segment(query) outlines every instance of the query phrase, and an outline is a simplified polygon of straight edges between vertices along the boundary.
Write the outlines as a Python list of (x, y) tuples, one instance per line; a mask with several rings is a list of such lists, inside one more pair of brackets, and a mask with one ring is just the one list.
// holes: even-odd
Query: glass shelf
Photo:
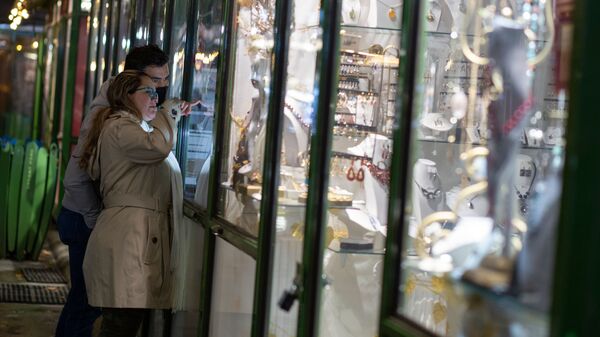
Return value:
[[(451, 145), (461, 145), (482, 146), (486, 146), (486, 144), (482, 143), (460, 142), (450, 142), (446, 140), (429, 139), (425, 138), (420, 138), (417, 140), (421, 142), (432, 143)], [(523, 149), (540, 150), (546, 150), (550, 151), (558, 147), (559, 148), (565, 148), (562, 146), (556, 145), (550, 146), (544, 145), (546, 146), (533, 146), (523, 145), (519, 148)]]
[(338, 239), (334, 239), (328, 247), (328, 250), (337, 254), (346, 254), (369, 255), (378, 255), (382, 256), (385, 255), (385, 248), (379, 249), (344, 249), (340, 248), (340, 243)]
[[(250, 195), (244, 192), (237, 192), (232, 188), (228, 182), (224, 182), (220, 185), (229, 193), (233, 193), (239, 196), (244, 197), (256, 202), (261, 202), (261, 195), (260, 190)], [(294, 199), (283, 197), (279, 197), (277, 202), (278, 207), (306, 207), (306, 203)], [(347, 205), (341, 206), (336, 206), (328, 205), (328, 209), (360, 209), (356, 206), (354, 204), (359, 204), (363, 201), (353, 201), (353, 206)]]
[(398, 34), (396, 33), (401, 32), (401, 29), (395, 28), (379, 27), (363, 26), (357, 25), (341, 24), (340, 26), (342, 30), (345, 29), (351, 29), (370, 30), (375, 31), (383, 33)]

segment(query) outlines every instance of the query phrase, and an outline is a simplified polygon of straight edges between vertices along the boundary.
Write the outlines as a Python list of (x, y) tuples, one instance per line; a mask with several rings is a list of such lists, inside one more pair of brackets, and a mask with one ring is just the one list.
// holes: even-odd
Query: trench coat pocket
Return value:
[(144, 254), (144, 263), (148, 265), (158, 262), (160, 257), (162, 253), (160, 230), (157, 217), (147, 216), (148, 234), (146, 242), (146, 246)]

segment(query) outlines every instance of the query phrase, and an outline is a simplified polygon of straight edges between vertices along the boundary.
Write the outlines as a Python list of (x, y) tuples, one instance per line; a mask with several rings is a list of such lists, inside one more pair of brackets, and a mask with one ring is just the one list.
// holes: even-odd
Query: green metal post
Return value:
[[(62, 113), (63, 121), (62, 140), (60, 172), (59, 181), (63, 181), (68, 161), (70, 157), (72, 141), (72, 123), (73, 117), (74, 95), (76, 78), (77, 64), (77, 55), (79, 51), (79, 28), (81, 12), (80, 5), (81, 0), (73, 0), (73, 8), (71, 17), (65, 20), (71, 20), (70, 31), (68, 35), (71, 38), (65, 43), (68, 47), (66, 58), (67, 64), (64, 88), (65, 92), (61, 94), (64, 99)], [(64, 188), (60, 183), (59, 196), (60, 201), (64, 193)], [(66, 28), (68, 26), (65, 21)]]
[(66, 19), (59, 19), (58, 23), (54, 23), (58, 26), (58, 44), (53, 47), (58, 49), (56, 61), (56, 70), (54, 79), (54, 94), (52, 103), (53, 107), (53, 121), (51, 138), (51, 142), (57, 143), (57, 138), (60, 131), (61, 115), (60, 116), (61, 108), (62, 91), (63, 83), (64, 59), (64, 52), (65, 48), (64, 44), (66, 31)]
[(315, 130), (311, 135), (310, 148), (309, 188), (307, 203), (303, 251), (302, 279), (302, 288), (300, 292), (299, 318), (297, 337), (303, 337), (318, 336), (321, 307), (321, 291), (325, 281), (322, 276), (325, 230), (327, 219), (329, 172), (329, 153), (332, 143), (333, 111), (335, 111), (338, 79), (337, 72), (331, 69), (338, 69), (339, 61), (339, 35), (341, 0), (321, 0), (320, 24), (323, 31), (322, 39), (323, 47), (317, 58), (317, 80), (319, 91), (315, 90), (316, 107)]
[(406, 179), (408, 168), (408, 163), (405, 159), (409, 154), (413, 105), (416, 95), (415, 90), (418, 70), (419, 46), (419, 20), (422, 9), (420, 2), (412, 1), (405, 1), (402, 10), (402, 25), (400, 67), (398, 74), (398, 96), (396, 102), (395, 110), (399, 111), (393, 133), (393, 152), (392, 165), (393, 169), (391, 173), (390, 198), (388, 212), (388, 232), (384, 262), (384, 266), (381, 307), (380, 312), (380, 335), (385, 336), (413, 336), (418, 334), (418, 329), (401, 327), (388, 318), (395, 316), (399, 300), (400, 263), (401, 263), (402, 240), (404, 229), (404, 202), (406, 198)]
[[(180, 96), (182, 100), (190, 101), (191, 99), (193, 87), (195, 60), (195, 51), (197, 35), (197, 19), (196, 14), (199, 9), (199, 0), (189, 0), (187, 14), (188, 12), (186, 31), (186, 39), (184, 59), (185, 68), (183, 72), (182, 85)], [(180, 161), (181, 166), (184, 149), (187, 149), (187, 144), (188, 138), (185, 136), (189, 127), (189, 118), (183, 118), (180, 123), (177, 142), (176, 154)], [(186, 175), (186, 165), (182, 165), (181, 170), (184, 178)]]
[(40, 120), (42, 117), (43, 87), (44, 61), (45, 39), (41, 37), (38, 43), (38, 47), (36, 65), (36, 74), (34, 100), (34, 108), (33, 112), (31, 138), (34, 140), (39, 139), (41, 131), (40, 128)]
[(597, 42), (597, 34), (600, 30), (600, 22), (597, 17), (600, 12), (600, 2), (593, 0), (577, 0), (573, 21), (575, 26), (570, 77), (570, 94), (569, 115), (567, 129), (566, 158), (564, 170), (564, 185), (558, 234), (552, 316), (551, 336), (592, 336), (597, 329), (598, 313), (600, 313), (600, 266), (597, 259), (600, 254), (600, 222), (597, 217), (600, 162), (598, 155), (600, 140), (597, 136), (600, 116), (595, 109), (599, 89), (598, 80), (600, 76), (600, 48)]
[(271, 66), (272, 73), (269, 91), (270, 95), (268, 105), (268, 119), (266, 123), (266, 139), (264, 159), (262, 191), (262, 199), (260, 207), (260, 218), (258, 238), (258, 247), (254, 291), (252, 337), (268, 337), (269, 332), (272, 274), (274, 257), (273, 257), (275, 241), (275, 226), (277, 213), (281, 144), (281, 132), (283, 125), (283, 110), (285, 102), (285, 95), (289, 47), (291, 4), (287, 1), (277, 1), (275, 7), (274, 40), (273, 56)]
[[(221, 150), (225, 143), (224, 134), (227, 111), (227, 99), (229, 90), (231, 90), (228, 80), (230, 76), (230, 69), (229, 64), (230, 56), (234, 55), (230, 46), (232, 40), (233, 28), (233, 10), (234, 0), (224, 0), (223, 11), (223, 37), (219, 51), (217, 70), (217, 81), (215, 91), (215, 124), (213, 139), (213, 146), (209, 178), (207, 214), (207, 218), (212, 222), (217, 213), (217, 207), (221, 159)], [(199, 336), (208, 336), (210, 329), (210, 318), (212, 298), (212, 292), (214, 265), (214, 259), (216, 239), (209, 224), (206, 228), (205, 235), (203, 258), (200, 310), (202, 314), (199, 326)]]

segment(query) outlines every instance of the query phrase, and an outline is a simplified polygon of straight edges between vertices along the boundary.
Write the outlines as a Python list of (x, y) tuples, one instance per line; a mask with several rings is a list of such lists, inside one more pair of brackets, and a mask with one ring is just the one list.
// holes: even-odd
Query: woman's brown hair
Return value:
[(90, 165), (90, 161), (96, 148), (99, 137), (105, 122), (113, 113), (120, 111), (127, 111), (141, 120), (143, 115), (136, 107), (129, 97), (141, 84), (141, 76), (148, 76), (141, 71), (133, 70), (125, 70), (116, 76), (112, 81), (107, 91), (107, 98), (109, 103), (109, 107), (100, 110), (95, 117), (89, 130), (86, 142), (84, 143), (83, 152), (78, 165), (83, 169), (87, 169)]

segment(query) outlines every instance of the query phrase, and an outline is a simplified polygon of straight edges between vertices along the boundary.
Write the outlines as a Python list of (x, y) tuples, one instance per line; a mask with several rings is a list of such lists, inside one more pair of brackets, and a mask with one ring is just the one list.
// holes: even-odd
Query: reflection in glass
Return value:
[(170, 81), (168, 97), (173, 98), (179, 98), (182, 94), (183, 76), (185, 56), (185, 47), (187, 36), (186, 32), (187, 28), (187, 12), (189, 4), (189, 0), (175, 0), (174, 6), (171, 31), (171, 44), (169, 54), (170, 60)]
[(288, 57), (285, 102), (282, 113), (283, 121), (281, 139), (281, 147), (279, 181), (279, 188), (275, 229), (276, 234), (274, 252), (269, 327), (269, 334), (275, 336), (296, 336), (298, 313), (298, 305), (291, 302), (291, 306), (285, 305), (280, 306), (278, 302), (286, 291), (292, 292), (297, 274), (297, 263), (302, 261), (307, 192), (308, 188), (307, 182), (310, 154), (309, 146), (315, 111), (316, 102), (313, 94), (318, 86), (316, 70), (318, 54), (322, 46), (322, 30), (319, 26), (319, 9), (315, 2), (313, 7), (303, 1), (295, 1), (290, 5), (293, 10), (291, 18), (291, 27)]
[(42, 104), (42, 117), (41, 134), (45, 144), (50, 144), (52, 141), (52, 136), (53, 112), (52, 108), (54, 84), (56, 68), (58, 62), (55, 61), (57, 56), (56, 54), (58, 50), (55, 45), (55, 39), (54, 37), (57, 32), (56, 26), (54, 26), (47, 30), (46, 41), (45, 45), (46, 49), (45, 54), (46, 56), (44, 68), (45, 69), (44, 76), (44, 81), (43, 94), (44, 100), (48, 104)]
[(90, 104), (97, 92), (99, 86), (96, 82), (96, 75), (98, 59), (98, 49), (100, 21), (100, 0), (95, 0), (92, 7), (92, 11), (88, 19), (89, 43), (88, 56), (89, 64), (87, 69), (85, 99), (83, 108), (84, 110), (84, 116), (88, 113)]
[(392, 149), (392, 129), (397, 115), (396, 104), (400, 48), (401, 0), (369, 1), (351, 0), (342, 2), (341, 11), (342, 26), (339, 33), (340, 45), (337, 91), (335, 109), (332, 113), (334, 117), (333, 135), (328, 196), (327, 233), (323, 264), (323, 271), (331, 282), (323, 289), (320, 331), (320, 336), (373, 336), (378, 334), (379, 308), (386, 235)]
[(248, 233), (256, 236), (258, 232), (259, 214), (261, 195), (263, 157), (266, 134), (267, 106), (268, 106), (272, 49), (275, 0), (254, 0), (254, 1), (235, 2), (234, 11), (235, 30), (233, 36), (233, 43), (229, 66), (231, 76), (226, 83), (231, 83), (231, 95), (228, 99), (226, 109), (228, 113), (226, 133), (226, 143), (223, 153), (221, 171), (220, 200), (218, 214)]
[(107, 37), (109, 28), (110, 4), (107, 0), (101, 0), (101, 8), (99, 20), (98, 45), (97, 55), (98, 55), (97, 63), (96, 78), (96, 88), (98, 91), (102, 84), (106, 79), (104, 76), (106, 65), (106, 61)]
[(125, 58), (131, 46), (130, 35), (131, 28), (133, 20), (131, 18), (131, 0), (121, 0), (120, 3), (119, 19), (116, 37), (115, 53), (114, 57), (116, 58), (113, 73), (118, 73), (124, 71)]
[(420, 42), (424, 50), (419, 60), (421, 72), (417, 76), (417, 96), (414, 105), (404, 226), (403, 258), (398, 313), (408, 317), (430, 331), (443, 336), (480, 336), (482, 331), (491, 335), (514, 336), (544, 336), (548, 334), (547, 313), (549, 308), (555, 236), (561, 190), (567, 99), (563, 85), (557, 77), (554, 41), (554, 19), (551, 1), (435, 1), (425, 3), (422, 18), (425, 29)]
[(153, 7), (152, 17), (153, 17), (150, 29), (150, 41), (155, 44), (164, 49), (166, 46), (164, 43), (166, 31), (165, 30), (167, 9), (169, 5), (169, 0), (155, 0)]
[(201, 4), (198, 19), (196, 50), (194, 58), (192, 94), (192, 102), (201, 101), (201, 103), (195, 106), (188, 120), (185, 167), (184, 194), (186, 198), (192, 198), (199, 205), (204, 208), (207, 206), (209, 173), (213, 146), (213, 129), (216, 88), (217, 68), (220, 46), (223, 41), (220, 34), (223, 21), (223, 5), (221, 1), (211, 4)]

